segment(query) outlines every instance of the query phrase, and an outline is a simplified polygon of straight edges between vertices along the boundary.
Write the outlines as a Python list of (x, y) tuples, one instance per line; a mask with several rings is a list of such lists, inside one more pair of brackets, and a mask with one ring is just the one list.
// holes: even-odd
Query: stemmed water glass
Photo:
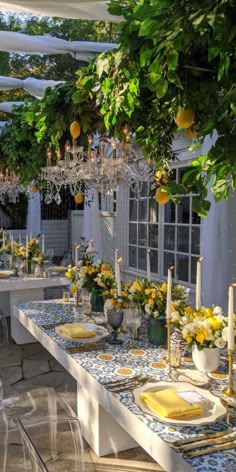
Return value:
[(140, 326), (142, 322), (142, 310), (140, 305), (136, 304), (130, 304), (127, 310), (127, 313), (125, 321), (125, 325), (124, 327), (129, 331), (131, 335), (133, 340), (137, 339), (138, 337), (138, 329)]
[(118, 330), (121, 326), (123, 321), (123, 310), (108, 310), (107, 313), (107, 321), (110, 326), (111, 326), (112, 330), (111, 337), (106, 340), (111, 344), (119, 344), (123, 343), (123, 340), (119, 339), (118, 338)]

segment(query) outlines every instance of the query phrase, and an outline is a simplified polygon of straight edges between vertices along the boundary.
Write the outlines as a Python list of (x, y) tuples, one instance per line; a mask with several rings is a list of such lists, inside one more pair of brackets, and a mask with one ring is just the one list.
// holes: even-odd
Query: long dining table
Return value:
[(30, 333), (19, 323), (15, 317), (13, 317), (14, 305), (19, 302), (34, 300), (40, 300), (44, 299), (44, 288), (55, 287), (68, 286), (69, 283), (67, 277), (57, 275), (57, 276), (42, 278), (44, 277), (23, 276), (25, 277), (10, 277), (6, 279), (0, 279), (0, 307), (5, 316), (10, 316), (11, 330), (11, 336), (17, 344), (25, 344), (34, 342), (34, 339)]
[[(144, 411), (135, 401), (133, 390), (130, 386), (125, 389), (125, 383), (128, 379), (132, 380), (139, 375), (144, 379), (152, 380), (153, 384), (168, 380), (170, 371), (169, 366), (165, 359), (166, 352), (162, 347), (157, 348), (149, 343), (145, 338), (133, 342), (126, 334), (121, 335), (124, 342), (120, 345), (113, 345), (102, 339), (93, 344), (75, 343), (59, 335), (57, 327), (61, 324), (75, 322), (72, 304), (54, 300), (17, 303), (14, 309), (14, 316), (54, 357), (77, 381), (77, 408), (84, 437), (97, 455), (101, 456), (141, 445), (167, 472), (223, 472), (236, 470), (236, 456), (235, 441), (228, 450), (217, 451), (217, 446), (213, 452), (195, 457), (186, 457), (175, 445), (176, 441), (181, 440), (192, 439), (192, 450), (198, 449), (197, 436), (209, 432), (221, 432), (230, 428), (230, 434), (235, 436), (236, 442), (236, 428), (233, 424), (233, 418), (229, 427), (229, 414), (223, 415), (210, 424), (204, 424), (192, 425), (191, 422), (186, 424), (167, 423)], [(221, 395), (221, 389), (227, 382), (227, 360), (222, 358), (220, 372), (210, 375), (209, 382), (205, 388), (217, 396)], [(182, 366), (190, 369), (194, 368), (191, 357), (182, 357)], [(111, 385), (121, 385), (120, 389), (111, 389)]]

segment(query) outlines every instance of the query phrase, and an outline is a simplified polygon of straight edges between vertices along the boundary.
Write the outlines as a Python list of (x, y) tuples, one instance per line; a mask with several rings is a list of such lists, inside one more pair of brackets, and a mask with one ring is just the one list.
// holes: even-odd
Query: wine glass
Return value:
[(133, 340), (134, 340), (138, 338), (138, 329), (142, 322), (142, 310), (140, 305), (136, 304), (130, 304), (128, 308), (127, 316), (125, 322), (125, 328), (129, 330), (130, 332)]
[(123, 343), (123, 340), (119, 339), (118, 338), (118, 330), (122, 324), (123, 320), (123, 310), (108, 310), (107, 313), (107, 321), (110, 326), (111, 326), (112, 330), (111, 337), (106, 340), (111, 344), (119, 344)]

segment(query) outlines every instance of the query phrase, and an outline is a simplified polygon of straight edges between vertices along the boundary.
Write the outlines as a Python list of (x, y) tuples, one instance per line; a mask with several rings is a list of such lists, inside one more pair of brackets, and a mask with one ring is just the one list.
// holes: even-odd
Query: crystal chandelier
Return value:
[(3, 169), (5, 170), (1, 170), (0, 175), (0, 203), (5, 205), (6, 201), (7, 201), (11, 203), (15, 203), (19, 201), (19, 198), (20, 194), (25, 194), (27, 193), (27, 189), (20, 184), (18, 178), (13, 171), (9, 171), (8, 168)]
[(130, 142), (130, 134), (126, 126), (124, 129), (124, 138), (121, 142), (113, 137), (105, 136), (89, 136), (86, 151), (82, 146), (78, 146), (76, 139), (73, 138), (71, 145), (69, 141), (66, 141), (64, 157), (59, 150), (56, 154), (56, 163), (52, 162), (52, 151), (48, 148), (47, 155), (47, 162), (46, 166), (42, 168), (42, 180), (46, 181), (46, 192), (44, 191), (44, 201), (49, 204), (54, 200), (57, 204), (61, 204), (60, 190), (64, 187), (69, 187), (71, 195), (75, 196), (85, 188), (93, 188), (103, 195), (108, 195), (116, 191), (119, 185), (124, 182), (132, 186), (133, 190), (138, 194), (144, 181), (147, 182), (152, 180), (154, 175), (154, 165), (150, 162), (145, 162), (143, 158)]

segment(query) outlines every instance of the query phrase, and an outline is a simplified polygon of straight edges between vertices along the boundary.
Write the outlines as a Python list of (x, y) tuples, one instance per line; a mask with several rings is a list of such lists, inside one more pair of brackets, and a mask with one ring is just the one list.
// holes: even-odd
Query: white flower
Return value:
[(225, 347), (226, 343), (226, 342), (221, 336), (219, 339), (218, 337), (215, 341), (215, 346), (222, 349), (223, 348)]
[(215, 315), (222, 315), (223, 313), (223, 311), (221, 307), (219, 306), (215, 306), (213, 309), (214, 316)]
[(132, 294), (136, 293), (136, 290), (132, 285), (129, 290), (130, 293)]
[(144, 308), (146, 313), (149, 314), (150, 314), (152, 310), (151, 305), (147, 304), (146, 304)]
[(227, 342), (228, 338), (228, 327), (224, 327), (222, 331), (222, 336), (223, 340)]

